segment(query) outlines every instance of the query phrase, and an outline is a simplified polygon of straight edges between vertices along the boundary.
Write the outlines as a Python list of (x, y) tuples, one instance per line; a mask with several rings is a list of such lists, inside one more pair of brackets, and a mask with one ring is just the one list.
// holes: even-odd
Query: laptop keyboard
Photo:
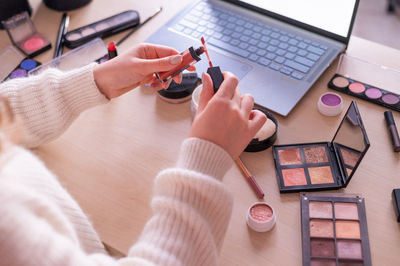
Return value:
[(198, 39), (202, 36), (206, 39), (207, 43), (229, 52), (245, 58), (295, 79), (302, 80), (326, 51), (327, 47), (316, 42), (297, 36), (293, 33), (288, 32), (233, 12), (220, 7), (208, 5), (206, 2), (201, 2), (178, 22), (172, 27), (174, 30)]

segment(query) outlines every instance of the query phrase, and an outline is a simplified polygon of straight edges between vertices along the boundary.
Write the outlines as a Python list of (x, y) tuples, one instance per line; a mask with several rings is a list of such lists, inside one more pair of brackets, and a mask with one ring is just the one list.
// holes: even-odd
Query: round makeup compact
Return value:
[(277, 137), (278, 125), (278, 123), (275, 117), (270, 113), (262, 109), (254, 108), (254, 110), (258, 110), (262, 112), (267, 116), (267, 120), (260, 130), (259, 130), (251, 141), (248, 145), (245, 150), (247, 152), (255, 152), (262, 151), (272, 146), (272, 145), (275, 141)]
[(271, 206), (264, 202), (256, 202), (249, 208), (247, 213), (246, 220), (248, 226), (252, 229), (257, 232), (266, 232), (272, 229), (274, 226), (276, 222), (276, 216), (275, 212)]
[(170, 85), (167, 89), (163, 89), (158, 91), (160, 98), (168, 102), (173, 103), (180, 103), (185, 102), (191, 99), (192, 94), (194, 90), (202, 80), (198, 78), (197, 73), (185, 73), (182, 77), (182, 82), (179, 84), (172, 81)]
[(328, 92), (321, 95), (318, 101), (317, 106), (320, 113), (327, 116), (335, 116), (340, 114), (343, 110), (343, 101), (340, 95), (339, 95), (335, 93)]

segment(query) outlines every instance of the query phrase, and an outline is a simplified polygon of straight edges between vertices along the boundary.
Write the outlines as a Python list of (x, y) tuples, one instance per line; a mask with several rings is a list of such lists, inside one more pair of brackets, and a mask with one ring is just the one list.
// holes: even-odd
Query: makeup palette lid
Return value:
[(398, 84), (400, 84), (400, 70), (396, 69), (386, 66), (374, 63), (372, 63), (356, 57), (350, 56), (344, 52), (340, 57), (336, 73), (347, 78), (354, 80), (362, 81), (364, 84), (368, 84), (394, 93), (400, 94), (400, 88)]
[(340, 171), (343, 187), (347, 186), (370, 146), (370, 143), (359, 112), (356, 102), (352, 101), (336, 133), (331, 143), (331, 148), (333, 148)]
[(0, 51), (0, 63), (1, 61), (0, 68), (0, 82), (4, 80), (20, 63), (24, 58), (24, 55), (23, 55), (16, 49), (12, 46), (11, 45)]

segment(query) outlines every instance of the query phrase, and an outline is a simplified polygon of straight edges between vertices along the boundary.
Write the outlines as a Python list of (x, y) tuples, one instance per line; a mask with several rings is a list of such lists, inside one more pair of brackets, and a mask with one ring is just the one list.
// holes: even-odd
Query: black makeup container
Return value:
[[(276, 118), (270, 113), (267, 111), (263, 109), (258, 108), (254, 108), (254, 110), (258, 110), (264, 113), (267, 117), (267, 121), (264, 125), (248, 145), (245, 150), (247, 152), (257, 152), (265, 150), (272, 146), (275, 141), (276, 141), (278, 129), (278, 122)], [(267, 128), (263, 128), (266, 127), (274, 127), (274, 131), (271, 135), (268, 131), (267, 136), (263, 137), (263, 130), (270, 130)]]

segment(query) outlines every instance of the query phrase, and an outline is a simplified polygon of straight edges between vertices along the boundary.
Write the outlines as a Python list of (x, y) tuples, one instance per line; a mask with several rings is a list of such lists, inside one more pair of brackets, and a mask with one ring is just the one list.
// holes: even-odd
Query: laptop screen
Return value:
[(326, 31), (345, 38), (348, 36), (349, 30), (351, 30), (351, 26), (353, 14), (356, 7), (356, 0), (308, 0), (304, 1), (294, 0), (240, 0), (239, 2), (245, 3), (264, 10), (269, 11), (274, 13)]

